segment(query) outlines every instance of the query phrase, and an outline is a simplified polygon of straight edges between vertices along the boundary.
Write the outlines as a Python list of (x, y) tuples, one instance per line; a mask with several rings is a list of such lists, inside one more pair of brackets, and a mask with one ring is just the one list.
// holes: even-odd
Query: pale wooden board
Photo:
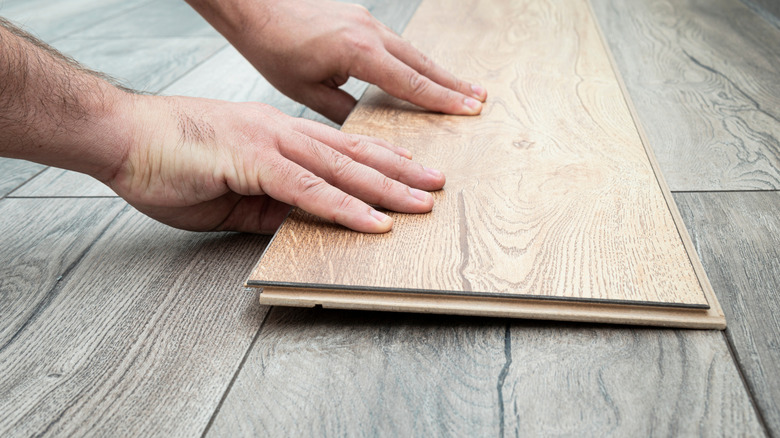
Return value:
[(684, 331), (524, 322), (466, 317), (274, 307), (207, 436), (592, 436), (761, 436), (761, 428), (720, 331)]
[(18, 188), (27, 181), (42, 172), (47, 166), (27, 161), (5, 158), (0, 158), (0, 199)]
[[(16, 211), (17, 215), (47, 214), (47, 206), (53, 206), (51, 216), (63, 215), (72, 206), (73, 213), (57, 225), (35, 234), (32, 226), (3, 237), (34, 249), (39, 260), (29, 260), (29, 276), (18, 277), (24, 270), (14, 269), (18, 284), (26, 284), (33, 298), (16, 298), (16, 303), (39, 302), (0, 354), (0, 436), (31, 436), (45, 433), (60, 436), (192, 436), (202, 434), (264, 319), (266, 309), (258, 304), (254, 295), (237, 286), (234, 279), (246, 272), (267, 243), (269, 237), (226, 233), (194, 233), (176, 230), (153, 221), (130, 208), (120, 215), (68, 273), (51, 289), (47, 289), (62, 271), (54, 266), (72, 257), (64, 241), (55, 245), (55, 237), (63, 236), (72, 240), (89, 227), (93, 210), (78, 205), (114, 205), (118, 200), (33, 200), (5, 199), (2, 203), (28, 203), (32, 208)], [(39, 271), (34, 267), (48, 264), (45, 284), (31, 285)]]
[(305, 307), (320, 306), (330, 308), (372, 310), (499, 317), (621, 324), (646, 325), (700, 329), (726, 329), (726, 320), (714, 295), (708, 293), (707, 300), (716, 304), (707, 310), (648, 306), (613, 305), (594, 303), (573, 303), (544, 300), (530, 300), (511, 298), (480, 297), (451, 295), (437, 295), (366, 292), (311, 289), (288, 289), (265, 287), (260, 294), (260, 304)]
[(593, 0), (594, 10), (616, 59), (619, 69), (657, 156), (662, 170), (673, 191), (776, 189), (780, 186), (780, 89), (778, 85), (778, 67), (780, 63), (780, 30), (754, 13), (739, 0), (681, 0), (645, 1)]
[(675, 195), (698, 251), (729, 320), (729, 328), (726, 333), (752, 393), (772, 435), (780, 435), (780, 351), (777, 346), (780, 338), (780, 201), (780, 192), (753, 192), (749, 193), (688, 193)]
[(448, 69), (485, 84), (491, 96), (482, 116), (470, 118), (424, 113), (371, 88), (345, 126), (345, 130), (383, 137), (412, 150), (420, 162), (442, 170), (449, 176), (446, 188), (435, 194), (436, 206), (430, 215), (395, 215), (395, 229), (386, 235), (362, 235), (323, 222), (296, 210), (281, 229), (247, 283), (254, 286), (333, 288), (379, 291), (491, 294), (576, 300), (703, 306), (707, 303), (662, 190), (615, 76), (587, 3), (497, 2), (492, 7), (459, 4), (457, 8), (443, 0), (423, 4), (404, 35)]

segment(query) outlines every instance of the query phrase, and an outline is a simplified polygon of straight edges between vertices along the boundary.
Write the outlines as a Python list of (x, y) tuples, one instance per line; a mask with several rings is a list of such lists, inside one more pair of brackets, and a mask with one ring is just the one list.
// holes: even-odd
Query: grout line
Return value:
[(261, 334), (266, 323), (269, 320), (271, 313), (276, 307), (270, 307), (253, 338), (228, 385), (218, 403), (214, 411), (202, 433), (201, 438), (205, 437), (209, 431), (218, 415), (224, 403), (232, 389), (248, 358)]
[(16, 187), (4, 195), (0, 196), (0, 200), (2, 199), (9, 198), (13, 198), (12, 194), (28, 183), (35, 178), (45, 171), (51, 167), (49, 166), (45, 166), (45, 167), (33, 175)]
[[(208, 61), (223, 51), (228, 49), (231, 45), (228, 41), (223, 46), (219, 48), (199, 62), (195, 64), (189, 69), (184, 72), (176, 78), (171, 81), (167, 84), (161, 87), (157, 90), (153, 92), (156, 95), (161, 95), (169, 88), (196, 69), (203, 65)], [(258, 75), (260, 74), (258, 71)]]
[(746, 377), (746, 374), (741, 364), (738, 353), (733, 344), (730, 334), (730, 330), (728, 328), (722, 332), (728, 351), (734, 363), (736, 369), (746, 391), (751, 404), (753, 407), (757, 418), (766, 436), (771, 436), (767, 422), (759, 405), (755, 397), (753, 389)]

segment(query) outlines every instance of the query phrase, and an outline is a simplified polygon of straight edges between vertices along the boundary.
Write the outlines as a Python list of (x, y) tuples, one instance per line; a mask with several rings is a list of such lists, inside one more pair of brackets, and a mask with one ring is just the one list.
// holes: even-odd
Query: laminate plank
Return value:
[(20, 25), (43, 40), (51, 43), (63, 37), (98, 24), (104, 20), (123, 15), (129, 11), (155, 3), (155, 0), (71, 0), (54, 2), (50, 0), (23, 0), (21, 1), (6, 1), (0, 2), (0, 15)]
[(97, 24), (75, 33), (70, 37), (82, 39), (154, 38), (169, 37), (220, 37), (219, 33), (214, 29), (193, 9), (183, 0), (158, 0), (126, 12), (113, 18), (104, 20)]
[(707, 306), (707, 301), (690, 259), (663, 190), (630, 113), (586, 1), (545, 3), (540, 1), (451, 4), (444, 0), (423, 3), (404, 35), (448, 69), (479, 79), (492, 93), (480, 117), (460, 117), (426, 113), (371, 88), (345, 125), (345, 131), (380, 136), (413, 151), (420, 163), (443, 170), (449, 177), (445, 189), (435, 194), (435, 211), (426, 215), (392, 214), (396, 224), (391, 234), (363, 235), (335, 226), (297, 210), (288, 218), (247, 283), (258, 287), (333, 289), (385, 292), (459, 294), (640, 304)]
[(674, 191), (780, 189), (780, 89), (777, 85), (777, 74), (780, 63), (780, 30), (758, 15), (738, 0), (631, 1), (593, 0), (594, 9), (669, 186)]
[(113, 40), (109, 39), (88, 39), (66, 38), (55, 43), (56, 48), (68, 54), (93, 69), (113, 76), (126, 86), (142, 91), (155, 92), (159, 91), (211, 56), (228, 44), (222, 37), (185, 37), (183, 38), (142, 38)]
[(76, 172), (55, 168), (48, 168), (27, 183), (12, 194), (11, 197), (96, 197), (117, 196), (110, 188), (91, 177), (87, 175)]
[(729, 320), (729, 328), (726, 333), (751, 391), (772, 435), (780, 435), (780, 351), (777, 347), (777, 341), (780, 337), (780, 305), (776, 296), (780, 288), (780, 192), (737, 192), (733, 193), (680, 193), (675, 196), (698, 252)]
[(780, 28), (780, 3), (774, 0), (742, 0), (745, 4), (776, 27)]
[(9, 193), (16, 189), (30, 179), (41, 172), (46, 166), (26, 161), (6, 158), (0, 158), (0, 198), (4, 197)]
[(339, 311), (307, 310), (275, 307), (271, 312), (246, 362), (206, 436), (497, 436), (496, 380), (504, 364), (504, 321), (471, 318)]
[(361, 436), (368, 435), (411, 436), (646, 436), (651, 435), (760, 436), (763, 432), (720, 332), (625, 329), (545, 323), (512, 322), (494, 319), (274, 307), (247, 359), (206, 436)]
[[(267, 310), (257, 304), (256, 297), (235, 284), (266, 245), (268, 237), (222, 233), (191, 233), (166, 227), (129, 208), (118, 217), (76, 265), (57, 285), (46, 303), (0, 353), (0, 436), (60, 435), (121, 436), (191, 436), (201, 434), (255, 336)], [(57, 261), (57, 255), (47, 252), (44, 260)], [(118, 202), (114, 200), (84, 200), (83, 203)], [(46, 239), (33, 242), (38, 248), (45, 248)], [(22, 228), (14, 239), (28, 239)], [(74, 202), (33, 200), (39, 205), (44, 202)], [(41, 207), (25, 213), (39, 214)], [(15, 199), (2, 202), (23, 202)]]
[[(126, 204), (117, 200), (53, 200), (5, 199), (0, 202), (0, 260), (4, 260), (0, 268), (0, 353), (4, 350), (16, 335), (39, 316), (37, 312), (44, 308), (53, 297), (52, 293), (62, 278)], [(34, 213), (34, 221), (29, 217)], [(3, 373), (3, 381), (7, 376)]]
[(501, 399), (499, 407), (504, 413), (503, 436), (763, 436), (764, 432), (721, 333), (712, 331), (630, 330), (562, 325), (541, 326), (519, 323), (512, 326), (506, 341), (507, 365), (499, 380)]

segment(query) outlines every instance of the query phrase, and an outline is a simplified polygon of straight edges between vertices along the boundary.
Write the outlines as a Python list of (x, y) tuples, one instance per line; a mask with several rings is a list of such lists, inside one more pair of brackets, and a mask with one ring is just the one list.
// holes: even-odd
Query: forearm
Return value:
[(110, 84), (97, 74), (86, 69), (0, 18), (0, 156), (19, 158), (90, 174), (104, 181), (109, 178), (121, 163), (132, 133), (125, 116), (130, 100), (125, 92)]

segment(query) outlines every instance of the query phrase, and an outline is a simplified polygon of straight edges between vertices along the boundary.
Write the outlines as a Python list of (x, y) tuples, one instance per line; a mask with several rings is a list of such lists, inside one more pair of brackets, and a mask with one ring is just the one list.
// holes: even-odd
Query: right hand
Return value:
[(138, 210), (157, 220), (175, 227), (192, 230), (231, 230), (249, 232), (273, 232), (282, 222), (290, 206), (296, 206), (310, 213), (361, 232), (382, 233), (391, 230), (393, 220), (375, 209), (370, 204), (405, 213), (426, 213), (433, 208), (433, 198), (428, 191), (441, 189), (446, 181), (442, 174), (412, 161), (410, 153), (381, 139), (344, 133), (312, 121), (290, 117), (264, 104), (228, 102), (181, 97), (131, 96), (130, 110), (140, 124), (136, 125), (124, 159), (113, 176), (106, 183)]

